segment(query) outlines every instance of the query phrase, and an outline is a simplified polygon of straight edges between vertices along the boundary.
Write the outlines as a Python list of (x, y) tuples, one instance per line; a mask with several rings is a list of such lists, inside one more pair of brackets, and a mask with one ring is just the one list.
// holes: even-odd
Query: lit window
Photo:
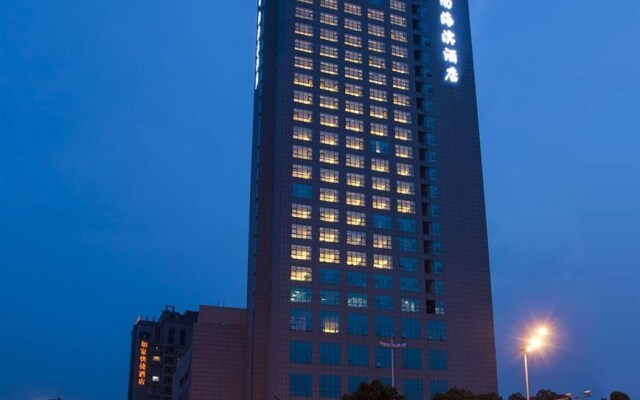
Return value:
[(413, 176), (414, 172), (413, 165), (409, 164), (401, 163), (397, 163), (397, 174), (401, 176)]
[(363, 78), (363, 74), (361, 69), (350, 67), (345, 67), (345, 77), (348, 78), (358, 80), (362, 80)]
[(340, 254), (339, 250), (335, 249), (332, 249), (320, 248), (319, 255), (319, 262), (326, 263), (339, 263), (340, 261)]
[(336, 47), (324, 45), (321, 45), (320, 51), (320, 55), (325, 57), (334, 58), (338, 58), (338, 50)]
[(313, 94), (309, 92), (294, 90), (294, 102), (304, 104), (310, 105), (313, 104)]
[(359, 266), (366, 267), (366, 253), (362, 252), (358, 252), (348, 251), (347, 254), (347, 265), (352, 266)]
[(320, 152), (320, 162), (324, 163), (333, 164), (339, 164), (339, 153), (334, 151), (325, 150), (321, 149)]
[(404, 312), (419, 312), (419, 303), (417, 299), (402, 298), (401, 301), (401, 311)]
[(152, 361), (156, 362), (160, 362), (161, 360), (161, 356), (157, 355), (155, 355), (152, 357)]
[(379, 10), (372, 9), (368, 9), (368, 17), (371, 19), (379, 21), (384, 22), (384, 12)]
[(410, 141), (412, 140), (412, 137), (411, 130), (404, 128), (395, 127), (395, 139), (399, 140)]
[(356, 97), (362, 97), (363, 93), (362, 86), (348, 83), (346, 83), (345, 86), (345, 94)]
[(346, 118), (345, 121), (345, 129), (351, 131), (360, 132), (364, 132), (364, 122), (361, 120), (359, 120), (351, 118)]
[(293, 119), (294, 121), (310, 123), (313, 121), (313, 112), (309, 110), (303, 109), (294, 108), (293, 113)]
[(397, 41), (406, 43), (408, 41), (406, 32), (401, 31), (393, 29), (391, 31), (391, 39)]
[(397, 205), (397, 211), (403, 213), (415, 213), (415, 203), (414, 201), (404, 200), (398, 200)]
[(345, 111), (350, 113), (357, 114), (363, 114), (363, 105), (362, 103), (348, 100), (345, 103)]
[(365, 198), (364, 194), (359, 193), (347, 192), (346, 195), (346, 203), (347, 205), (356, 206), (365, 206)]
[(410, 105), (410, 97), (406, 95), (403, 95), (395, 93), (393, 95), (393, 103), (396, 105), (400, 106), (409, 107)]
[(325, 208), (320, 208), (320, 220), (323, 222), (328, 222), (335, 223), (339, 222), (339, 212), (337, 209)]
[(390, 189), (390, 181), (388, 178), (376, 177), (372, 177), (372, 188), (375, 190), (385, 191), (389, 191)]
[(337, 146), (338, 144), (338, 135), (334, 133), (322, 131), (320, 133), (320, 143), (323, 144), (333, 146)]
[(362, 41), (360, 37), (358, 36), (353, 35), (349, 34), (345, 34), (345, 36), (344, 41), (346, 45), (359, 48), (362, 47)]
[(338, 65), (333, 63), (322, 61), (320, 64), (320, 71), (323, 73), (331, 75), (337, 75), (338, 73)]
[(310, 20), (313, 20), (313, 10), (312, 10), (305, 8), (300, 7), (296, 7), (295, 10), (295, 16), (299, 18)]
[(312, 139), (312, 130), (308, 128), (298, 127), (293, 127), (293, 135), (292, 135), (294, 139), (304, 141), (311, 141)]
[(294, 145), (292, 153), (294, 159), (295, 158), (309, 160), (313, 159), (312, 154), (312, 148), (310, 147)]
[(312, 235), (311, 226), (305, 225), (293, 224), (291, 230), (291, 236), (292, 238), (301, 239), (306, 239), (308, 240), (312, 238)]
[(395, 155), (400, 158), (412, 158), (413, 154), (413, 150), (412, 147), (408, 146), (400, 145), (395, 145)]
[(312, 299), (312, 290), (309, 288), (295, 287), (290, 288), (290, 302), (295, 303), (311, 303)]
[(320, 37), (321, 39), (333, 42), (337, 42), (338, 40), (338, 34), (335, 30), (326, 29), (322, 28), (320, 32)]
[(324, 188), (320, 188), (320, 201), (336, 203), (339, 201), (339, 194), (338, 190), (334, 189)]
[(366, 218), (364, 213), (362, 213), (351, 211), (347, 211), (347, 223), (348, 225), (361, 226), (365, 226), (366, 224)]
[(385, 210), (389, 210), (390, 208), (390, 198), (381, 196), (373, 196), (372, 199), (372, 207), (375, 209)]
[(369, 77), (369, 81), (372, 83), (380, 85), (386, 85), (386, 75), (381, 73), (374, 72), (370, 72)]
[(339, 241), (339, 230), (335, 229), (320, 227), (319, 230), (319, 235), (320, 233), (319, 239), (321, 242), (338, 243)]
[(371, 24), (368, 24), (368, 33), (371, 35), (375, 36), (384, 37), (385, 35), (385, 31), (384, 27), (379, 25), (373, 24), (369, 23)]
[(372, 100), (382, 102), (386, 102), (387, 100), (387, 93), (385, 90), (375, 89), (370, 89), (369, 98)]
[(312, 269), (308, 267), (291, 266), (291, 270), (290, 279), (293, 281), (300, 281), (311, 282), (312, 280)]
[(399, 78), (395, 77), (393, 77), (392, 82), (393, 80), (392, 86), (396, 89), (405, 90), (409, 90), (409, 81), (406, 79)]
[(311, 247), (307, 246), (293, 245), (291, 247), (291, 257), (292, 259), (303, 260), (311, 260)]
[(349, 50), (345, 50), (345, 61), (357, 64), (361, 64), (362, 62), (362, 54), (358, 52)]
[(364, 148), (364, 139), (359, 137), (349, 136), (347, 136), (345, 146), (350, 149), (359, 150), (363, 150)]
[(378, 123), (371, 123), (370, 126), (370, 133), (373, 135), (386, 137), (388, 134), (388, 129), (387, 125)]
[(333, 97), (324, 96), (320, 96), (320, 106), (326, 108), (335, 110), (339, 108), (338, 99)]
[(405, 47), (396, 45), (392, 45), (392, 49), (391, 51), (392, 55), (401, 58), (407, 58), (408, 56), (408, 49)]
[(320, 4), (322, 8), (323, 7), (331, 9), (336, 10), (338, 9), (337, 2), (337, 0), (321, 0)]
[(324, 24), (335, 26), (339, 25), (338, 24), (338, 18), (336, 15), (322, 12), (320, 14), (320, 22)]
[(360, 156), (351, 154), (347, 154), (346, 157), (346, 165), (347, 167), (358, 168), (364, 168), (365, 166), (365, 161), (363, 156)]
[(296, 178), (305, 179), (311, 179), (312, 177), (312, 167), (304, 165), (294, 164), (293, 163), (292, 170), (292, 177)]
[(387, 107), (375, 106), (372, 105), (370, 108), (370, 116), (376, 118), (382, 119), (386, 119), (387, 117)]
[(392, 25), (398, 25), (396, 26), (406, 27), (407, 25), (406, 18), (398, 15), (392, 14), (390, 14), (390, 21)]
[(388, 255), (386, 255), (374, 254), (373, 259), (373, 266), (374, 268), (383, 269), (391, 269), (393, 268), (392, 263), (392, 257)]
[(313, 78), (312, 76), (300, 73), (294, 73), (294, 84), (301, 86), (309, 87), (313, 87)]
[(348, 307), (357, 308), (367, 308), (368, 306), (368, 297), (366, 294), (360, 293), (349, 292), (348, 295), (348, 299), (347, 303)]
[(405, 74), (409, 74), (409, 68), (408, 64), (403, 62), (397, 61), (393, 60), (395, 61), (392, 61), (392, 71), (398, 73)]
[[(312, 42), (304, 40), (299, 39), (295, 39), (294, 44), (294, 46), (295, 50), (307, 53), (312, 53), (313, 51), (313, 47)], [(296, 30), (298, 25), (299, 24), (296, 24)]]
[(312, 207), (308, 205), (298, 204), (293, 203), (295, 204), (292, 204), (292, 217), (302, 219), (311, 219)]
[(347, 185), (355, 187), (364, 187), (365, 181), (365, 176), (361, 174), (347, 173), (346, 178), (347, 176)]
[(380, 159), (372, 158), (371, 161), (371, 168), (373, 171), (389, 173), (389, 161)]
[(370, 56), (369, 59), (369, 66), (376, 68), (385, 69), (386, 67), (385, 59), (381, 57), (374, 56)]
[(351, 30), (357, 31), (361, 31), (361, 23), (360, 21), (348, 18), (345, 18), (345, 28)]
[(338, 92), (339, 88), (338, 83), (338, 81), (330, 79), (325, 78), (321, 78), (320, 81), (320, 89), (332, 92)]
[(339, 127), (339, 119), (337, 115), (328, 114), (324, 113), (320, 113), (320, 125), (331, 127)]
[(391, 236), (383, 235), (373, 235), (373, 247), (375, 248), (388, 249), (392, 249), (392, 240)]
[(320, 319), (320, 328), (323, 333), (328, 333), (335, 334), (340, 332), (340, 317), (339, 313), (327, 312), (322, 311), (319, 313)]
[(350, 3), (345, 3), (344, 5), (344, 9), (345, 13), (361, 16), (361, 7), (358, 5)]
[(295, 33), (300, 35), (312, 37), (313, 35), (313, 27), (310, 25), (297, 22), (295, 24)]
[(369, 40), (368, 43), (368, 50), (380, 53), (384, 53), (385, 51), (385, 46), (384, 42), (373, 40)]
[(349, 245), (366, 246), (366, 232), (347, 231), (347, 244)]
[(390, 7), (393, 11), (394, 10), (402, 12), (406, 11), (406, 5), (404, 1), (398, 0), (390, 0)]
[(397, 193), (399, 194), (410, 195), (414, 195), (415, 193), (414, 184), (411, 182), (397, 181)]
[(320, 172), (320, 179), (322, 182), (331, 183), (339, 183), (339, 175), (338, 171), (334, 170), (325, 169), (321, 169)]
[(156, 375), (153, 375), (152, 378), (152, 382), (156, 383), (160, 382), (160, 377)]

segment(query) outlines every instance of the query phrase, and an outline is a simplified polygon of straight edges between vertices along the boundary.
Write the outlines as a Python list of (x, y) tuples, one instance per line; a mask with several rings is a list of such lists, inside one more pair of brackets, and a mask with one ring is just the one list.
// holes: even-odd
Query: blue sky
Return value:
[[(1, 153), (0, 397), (4, 400), (46, 400), (60, 395), (65, 400), (108, 400), (126, 397), (130, 327), (138, 315), (157, 315), (166, 303), (183, 310), (206, 304), (244, 305), (245, 292), (255, 15), (255, 1), (136, 2), (117, 0), (105, 2), (6, 0), (0, 4), (1, 87)], [(477, 0), (471, 6), (491, 253), (501, 394), (522, 390), (522, 369), (516, 343), (521, 327), (536, 319), (553, 320), (557, 332), (555, 349), (531, 360), (532, 386), (574, 393), (591, 388), (598, 397), (616, 388), (640, 396), (640, 140), (640, 3), (634, 0), (497, 1)]]

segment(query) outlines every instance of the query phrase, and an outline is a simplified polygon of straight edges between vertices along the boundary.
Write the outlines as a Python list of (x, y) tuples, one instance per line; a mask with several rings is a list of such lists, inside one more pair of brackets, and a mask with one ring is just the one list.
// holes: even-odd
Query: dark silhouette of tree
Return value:
[(432, 400), (503, 400), (500, 396), (495, 393), (480, 394), (478, 395), (470, 391), (462, 389), (454, 388), (450, 388), (447, 392), (443, 393), (439, 393), (434, 396)]
[(352, 394), (347, 394), (343, 395), (342, 400), (405, 400), (405, 397), (397, 392), (397, 389), (391, 386), (383, 385), (379, 380), (375, 380), (370, 383), (361, 383), (358, 389)]
[[(565, 395), (559, 394), (547, 389), (541, 389), (533, 396), (531, 396), (531, 400), (556, 400), (560, 399), (565, 398)], [(508, 400), (526, 400), (526, 396), (518, 392), (511, 394), (508, 398)]]
[(518, 392), (511, 394), (508, 398), (508, 400), (526, 400), (525, 396)]
[(630, 396), (623, 392), (619, 391), (613, 391), (610, 395), (610, 400), (630, 400)]

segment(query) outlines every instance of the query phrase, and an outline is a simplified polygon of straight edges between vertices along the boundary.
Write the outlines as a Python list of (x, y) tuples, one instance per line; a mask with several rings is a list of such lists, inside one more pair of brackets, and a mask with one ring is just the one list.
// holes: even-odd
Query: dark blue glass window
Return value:
[(428, 354), (429, 362), (429, 369), (432, 370), (442, 371), (447, 370), (447, 356), (446, 351), (442, 350), (429, 350)]
[(416, 232), (416, 221), (412, 219), (402, 218), (398, 218), (397, 223), (399, 232), (400, 231), (405, 232), (409, 232), (413, 233)]
[(375, 324), (376, 336), (381, 337), (390, 337), (395, 336), (395, 320), (393, 317), (385, 316), (375, 316)]
[(417, 348), (403, 348), (402, 351), (402, 364), (404, 369), (422, 369), (422, 356), (421, 349)]
[(340, 365), (341, 361), (340, 352), (340, 345), (335, 343), (320, 343), (319, 349), (320, 357), (320, 365)]
[(422, 400), (424, 399), (423, 395), (423, 391), (422, 380), (418, 379), (405, 379), (403, 382), (404, 393), (406, 400)]
[(369, 352), (367, 346), (359, 345), (348, 345), (348, 366), (363, 366), (365, 367), (369, 365)]
[(382, 289), (392, 289), (393, 287), (393, 276), (390, 275), (376, 274), (374, 276), (374, 282), (375, 288)]
[(419, 284), (417, 279), (415, 278), (404, 277), (400, 277), (400, 290), (404, 291), (415, 292), (419, 292)]
[(289, 377), (290, 388), (289, 389), (289, 395), (292, 397), (312, 397), (312, 380), (310, 374), (290, 374)]
[(371, 146), (371, 152), (377, 154), (388, 154), (389, 152), (389, 145), (387, 142), (383, 141), (375, 140), (371, 140), (370, 144)]
[(293, 186), (292, 192), (294, 197), (308, 199), (312, 199), (312, 186), (307, 184), (302, 184), (294, 183)]
[(435, 236), (440, 236), (441, 234), (441, 225), (438, 223), (430, 223), (429, 226), (429, 234)]
[(433, 293), (436, 295), (443, 295), (444, 289), (444, 282), (442, 281), (434, 281), (433, 288)]
[(291, 325), (289, 329), (299, 331), (312, 331), (312, 315), (310, 310), (291, 309)]
[(295, 341), (290, 341), (290, 362), (296, 364), (310, 364), (312, 360), (312, 346), (311, 342)]
[(348, 325), (347, 329), (349, 334), (356, 335), (368, 335), (368, 315), (363, 314), (348, 313), (348, 319), (347, 323)]
[(448, 381), (442, 380), (431, 380), (430, 382), (429, 380), (430, 393), (430, 397), (433, 398), (436, 394), (441, 393), (445, 393), (447, 392), (449, 388)]
[(386, 310), (390, 310), (393, 309), (393, 298), (392, 296), (384, 295), (375, 295), (374, 300), (376, 309)]
[(427, 320), (428, 339), (431, 340), (442, 341), (446, 340), (446, 329), (444, 321), (436, 320)]
[(410, 272), (416, 272), (418, 263), (417, 259), (412, 257), (400, 257), (399, 260), (399, 268), (401, 271)]
[(325, 284), (339, 284), (340, 282), (340, 270), (326, 269), (323, 268), (319, 270), (319, 279), (320, 283)]
[(350, 376), (348, 379), (348, 393), (352, 393), (358, 390), (360, 384), (364, 383), (368, 383), (368, 378), (366, 377)]
[(398, 238), (398, 246), (401, 251), (413, 252), (417, 251), (417, 243), (416, 239), (406, 238), (401, 238)]
[(381, 347), (376, 347), (376, 365), (374, 365), (378, 368), (390, 368), (391, 362), (391, 352), (389, 348)]
[(319, 292), (320, 302), (321, 304), (330, 305), (340, 305), (340, 292), (338, 291), (326, 290), (320, 290)]
[(383, 229), (391, 229), (391, 218), (392, 217), (384, 215), (374, 214), (372, 216), (372, 224), (374, 228)]
[(349, 273), (348, 271), (348, 284), (351, 286), (362, 287), (366, 287), (367, 285), (367, 274), (363, 272), (354, 272), (350, 271)]
[(401, 319), (401, 330), (403, 338), (408, 338), (415, 339), (420, 338), (421, 330), (420, 320), (416, 319), (406, 318)]
[(341, 385), (341, 376), (334, 376), (320, 375), (320, 397), (325, 398), (339, 398), (342, 396)]

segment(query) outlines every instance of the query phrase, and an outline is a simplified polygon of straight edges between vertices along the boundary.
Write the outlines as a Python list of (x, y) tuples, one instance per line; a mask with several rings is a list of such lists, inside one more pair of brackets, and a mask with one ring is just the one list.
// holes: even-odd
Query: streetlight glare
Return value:
[(542, 337), (544, 337), (548, 335), (549, 333), (549, 329), (545, 326), (540, 326), (542, 327), (538, 327), (537, 332), (538, 335)]

